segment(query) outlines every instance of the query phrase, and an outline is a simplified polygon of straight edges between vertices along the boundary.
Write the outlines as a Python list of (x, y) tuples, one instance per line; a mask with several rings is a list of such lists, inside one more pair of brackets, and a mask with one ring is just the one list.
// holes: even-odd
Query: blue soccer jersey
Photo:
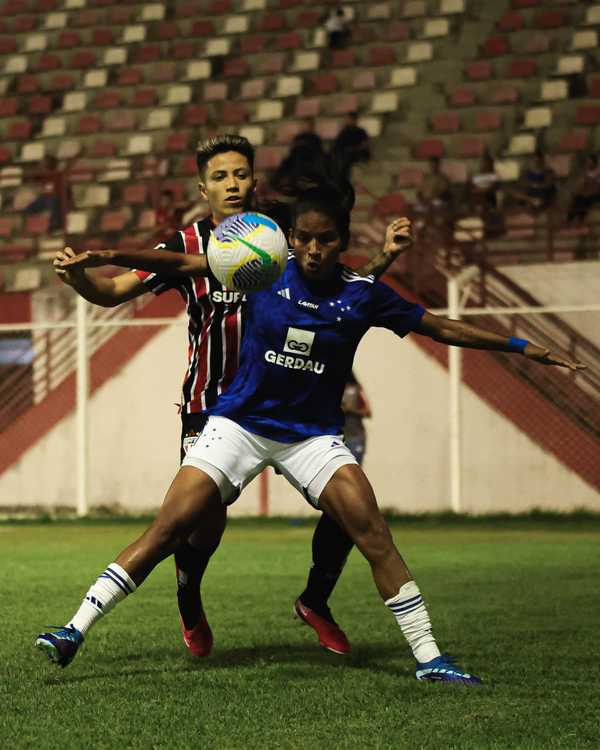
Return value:
[(291, 255), (284, 273), (270, 289), (248, 295), (246, 329), (242, 344), (239, 370), (227, 391), (222, 395), (208, 413), (229, 418), (251, 432), (277, 441), (289, 443), (320, 435), (341, 434), (343, 426), (342, 397), (359, 341), (371, 326), (387, 328), (402, 337), (417, 327), (424, 312), (422, 306), (406, 301), (389, 287), (371, 277), (362, 277), (341, 265), (337, 266), (333, 278), (324, 289), (310, 284), (301, 274), (294, 259)]

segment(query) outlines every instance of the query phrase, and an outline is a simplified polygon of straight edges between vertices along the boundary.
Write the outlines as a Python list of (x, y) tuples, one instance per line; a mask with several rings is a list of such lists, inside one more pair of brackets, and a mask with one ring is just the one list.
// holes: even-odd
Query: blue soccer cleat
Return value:
[(445, 653), (426, 663), (417, 663), (416, 674), (416, 678), (421, 681), (455, 683), (469, 685), (477, 685), (482, 684), (482, 680), (476, 676), (466, 672), (456, 665), (452, 657), (449, 654)]
[(75, 656), (79, 647), (83, 642), (84, 638), (81, 632), (72, 626), (65, 626), (59, 628), (54, 632), (43, 633), (38, 636), (35, 642), (35, 647), (45, 653), (48, 658), (62, 668), (66, 667), (72, 660)]

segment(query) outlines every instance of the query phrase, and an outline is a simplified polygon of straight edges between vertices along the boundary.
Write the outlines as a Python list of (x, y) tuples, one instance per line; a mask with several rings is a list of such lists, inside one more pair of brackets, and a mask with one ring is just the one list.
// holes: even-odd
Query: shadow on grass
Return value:
[[(346, 656), (338, 655), (310, 646), (286, 644), (264, 644), (259, 647), (239, 647), (215, 653), (207, 658), (197, 659), (179, 651), (167, 652), (163, 649), (157, 649), (155, 654), (146, 650), (142, 653), (129, 655), (99, 656), (93, 664), (100, 669), (84, 674), (72, 674), (62, 671), (44, 679), (43, 683), (50, 686), (83, 683), (88, 681), (125, 678), (163, 674), (200, 673), (214, 676), (222, 670), (291, 667), (295, 676), (305, 679), (322, 679), (326, 672), (339, 669), (366, 670), (370, 672), (414, 679), (414, 673), (410, 667), (411, 661), (407, 658), (405, 664), (399, 667), (391, 664), (398, 660), (398, 646), (393, 644), (364, 646)], [(148, 661), (155, 658), (155, 666), (149, 667), (145, 665), (136, 667), (136, 663)]]

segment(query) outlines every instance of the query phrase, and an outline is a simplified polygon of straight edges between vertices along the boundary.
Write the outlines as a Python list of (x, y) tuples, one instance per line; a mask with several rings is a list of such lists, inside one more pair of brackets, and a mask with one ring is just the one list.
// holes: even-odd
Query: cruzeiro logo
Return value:
[(311, 353), (315, 337), (315, 332), (289, 327), (284, 346), (284, 352), (289, 352), (289, 355), (269, 350), (265, 352), (265, 358), (267, 362), (289, 369), (313, 372), (319, 375), (324, 372), (325, 366), (323, 363), (307, 358)]

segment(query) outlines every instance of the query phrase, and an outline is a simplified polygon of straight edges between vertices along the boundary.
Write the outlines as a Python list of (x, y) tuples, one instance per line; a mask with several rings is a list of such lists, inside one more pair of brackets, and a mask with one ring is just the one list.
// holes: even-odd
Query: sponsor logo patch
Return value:
[(289, 327), (284, 347), (284, 351), (295, 355), (299, 355), (308, 357), (311, 352), (315, 336), (314, 332)]

